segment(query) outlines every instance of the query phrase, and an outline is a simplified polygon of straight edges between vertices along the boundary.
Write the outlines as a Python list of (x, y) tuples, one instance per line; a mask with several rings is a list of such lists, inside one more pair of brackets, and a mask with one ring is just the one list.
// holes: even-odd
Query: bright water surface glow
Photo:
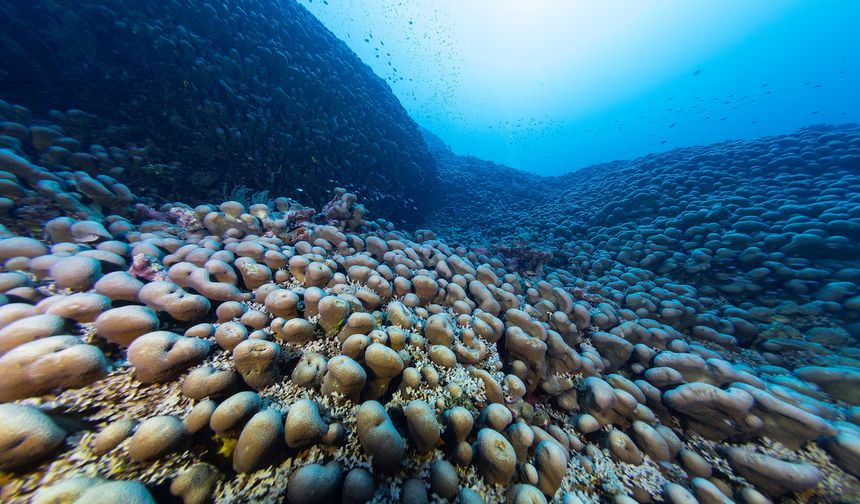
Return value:
[(418, 124), (437, 134), (456, 151), (547, 175), (563, 173), (595, 162), (629, 158), (676, 147), (788, 132), (810, 124), (860, 122), (860, 44), (856, 39), (860, 2), (853, 0), (600, 0), (452, 0), (432, 1), (300, 0), (387, 82)]

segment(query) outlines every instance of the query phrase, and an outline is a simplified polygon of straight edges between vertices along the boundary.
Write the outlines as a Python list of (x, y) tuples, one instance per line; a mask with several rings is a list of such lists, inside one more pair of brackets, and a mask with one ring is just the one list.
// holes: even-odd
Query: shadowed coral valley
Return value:
[(295, 0), (190, 1), (0, 1), (0, 478), (0, 501), (18, 503), (460, 502), (465, 503), (860, 503), (860, 127), (818, 125), (783, 135), (688, 148), (592, 166), (558, 177), (544, 177), (454, 153), (411, 119), (386, 84)]

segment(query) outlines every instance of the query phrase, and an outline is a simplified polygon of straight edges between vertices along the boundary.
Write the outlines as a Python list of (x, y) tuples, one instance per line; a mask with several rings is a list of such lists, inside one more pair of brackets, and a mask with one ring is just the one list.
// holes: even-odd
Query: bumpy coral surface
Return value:
[[(379, 216), (415, 223), (423, 215), (436, 180), (435, 164), (415, 124), (386, 85), (341, 42), (295, 0), (167, 1), (111, 0), (35, 0), (0, 3), (0, 59), (0, 96), (40, 111), (86, 104), (86, 110), (118, 124), (110, 136), (116, 143), (121, 138), (151, 147), (153, 155), (170, 163), (134, 156), (126, 180), (138, 190), (195, 203), (229, 195), (223, 199), (265, 200), (262, 190), (293, 197), (319, 209), (327, 202), (331, 187), (339, 186), (368, 195), (363, 201)], [(86, 134), (94, 118), (78, 111), (68, 115), (67, 129)], [(77, 170), (87, 170), (100, 162), (96, 152), (74, 156), (67, 165)], [(97, 137), (89, 137), (91, 143), (102, 143)]]
[[(847, 502), (860, 500), (860, 395), (856, 232), (860, 213), (855, 171), (860, 149), (857, 130), (805, 130), (795, 135), (688, 150), (582, 172), (576, 208), (568, 197), (532, 209), (531, 233), (547, 233), (540, 239), (467, 247), (423, 229), (410, 234), (368, 214), (355, 194), (337, 187), (318, 211), (286, 196), (248, 206), (234, 200), (193, 206), (138, 197), (123, 181), (144, 149), (113, 142), (106, 131), (97, 145), (75, 132), (77, 111), (36, 118), (25, 108), (0, 102), (0, 262), (0, 500), (7, 502), (618, 502)], [(568, 209), (549, 232), (550, 208)], [(649, 181), (632, 178), (639, 170), (652, 172)]]

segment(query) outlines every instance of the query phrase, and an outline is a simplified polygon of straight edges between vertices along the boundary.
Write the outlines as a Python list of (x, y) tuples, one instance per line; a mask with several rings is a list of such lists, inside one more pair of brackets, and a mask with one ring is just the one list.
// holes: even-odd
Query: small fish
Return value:
[(692, 74), (693, 76), (697, 76), (701, 74), (702, 70), (700, 69), (696, 69)]

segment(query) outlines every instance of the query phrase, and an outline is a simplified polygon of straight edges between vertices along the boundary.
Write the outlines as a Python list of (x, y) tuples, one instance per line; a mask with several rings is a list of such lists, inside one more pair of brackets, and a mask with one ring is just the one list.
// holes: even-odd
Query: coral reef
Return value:
[[(0, 500), (7, 502), (105, 501), (262, 502), (641, 502), (825, 502), (860, 500), (858, 382), (857, 320), (856, 251), (846, 240), (860, 217), (851, 165), (860, 153), (858, 130), (803, 131), (791, 136), (677, 152), (635, 165), (643, 171), (675, 158), (706, 165), (717, 150), (750, 166), (769, 165), (775, 175), (771, 183), (753, 173), (696, 182), (738, 194), (722, 212), (702, 195), (672, 205), (673, 171), (646, 188), (666, 210), (638, 211), (649, 199), (636, 196), (631, 207), (609, 186), (600, 196), (623, 209), (593, 214), (593, 231), (523, 242), (520, 236), (497, 248), (458, 245), (427, 230), (403, 231), (384, 219), (372, 219), (355, 194), (335, 187), (319, 211), (286, 197), (190, 206), (180, 202), (152, 203), (121, 182), (130, 151), (107, 141), (99, 149), (68, 127), (69, 113), (34, 119), (29, 110), (0, 101), (0, 192), (3, 208), (0, 248)], [(817, 162), (844, 183), (811, 179), (810, 169), (784, 159), (794, 150), (814, 149)], [(764, 288), (745, 297), (717, 282), (731, 257), (738, 262), (733, 272)], [(632, 179), (632, 171), (614, 164), (571, 175), (585, 181), (596, 172), (606, 181)], [(106, 153), (90, 173), (67, 166), (79, 151)], [(713, 258), (713, 269), (692, 270), (686, 255), (697, 253)], [(800, 245), (802, 233), (828, 250), (818, 257)], [(60, 144), (70, 152), (60, 162), (50, 156)], [(804, 294), (791, 289), (803, 277)]]
[[(428, 207), (428, 195), (437, 182), (435, 164), (415, 124), (386, 85), (339, 40), (295, 0), (236, 0), (231, 2), (106, 0), (36, 0), (0, 3), (0, 15), (11, 22), (0, 24), (0, 96), (42, 112), (85, 103), (89, 114), (74, 109), (66, 119), (68, 130), (81, 133), (91, 144), (100, 144), (106, 128), (114, 140), (132, 141), (147, 148), (153, 157), (134, 155), (125, 181), (141, 195), (160, 196), (192, 204), (219, 198), (253, 204), (265, 191), (299, 199), (320, 209), (330, 197), (330, 188), (339, 185), (364, 196), (364, 202), (374, 213), (399, 222), (417, 223)], [(69, 165), (85, 172), (101, 165), (105, 153), (100, 150), (73, 155)], [(36, 130), (38, 142), (49, 143), (57, 133), (51, 129)], [(69, 156), (58, 144), (49, 153), (54, 158)]]

